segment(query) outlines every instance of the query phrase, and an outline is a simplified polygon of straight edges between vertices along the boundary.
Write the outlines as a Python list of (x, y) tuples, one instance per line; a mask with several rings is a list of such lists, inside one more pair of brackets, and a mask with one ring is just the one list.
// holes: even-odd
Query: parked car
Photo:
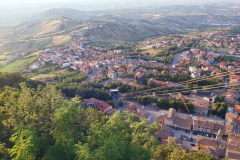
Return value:
[(197, 146), (195, 144), (191, 144), (191, 146)]

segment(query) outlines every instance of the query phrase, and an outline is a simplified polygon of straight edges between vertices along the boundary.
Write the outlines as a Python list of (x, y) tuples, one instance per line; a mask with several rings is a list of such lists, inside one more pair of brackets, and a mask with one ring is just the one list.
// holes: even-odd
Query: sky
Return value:
[[(54, 2), (75, 2), (84, 3), (93, 2), (97, 3), (95, 2), (102, 3), (103, 1), (106, 2), (115, 2), (128, 1), (132, 1), (130, 0), (9, 0), (5, 1), (5, 0), (4, 1), (0, 3), (2, 4), (6, 4), (23, 3), (40, 3), (38, 2), (42, 3), (47, 2), (49, 3)], [(167, 2), (176, 3), (180, 1), (183, 3), (185, 2), (189, 3), (204, 2), (204, 1), (207, 2), (218, 2), (218, 0), (146, 0), (148, 1), (144, 0), (144, 1), (147, 2), (151, 1), (152, 2)], [(220, 0), (222, 1), (231, 2), (236, 2), (240, 0)], [(142, 1), (140, 0), (135, 0), (138, 1)]]

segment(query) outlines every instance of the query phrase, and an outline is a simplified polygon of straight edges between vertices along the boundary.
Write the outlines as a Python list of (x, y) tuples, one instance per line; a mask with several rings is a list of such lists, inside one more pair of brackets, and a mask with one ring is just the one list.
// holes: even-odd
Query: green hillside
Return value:
[(101, 25), (104, 27), (99, 27), (89, 30), (86, 31), (85, 34), (86, 37), (94, 37), (96, 41), (104, 42), (113, 41), (135, 41), (143, 39), (148, 37), (164, 35), (165, 34), (171, 33), (171, 31), (165, 28), (157, 28), (147, 25), (143, 26), (143, 25), (121, 24), (117, 23), (105, 23)]
[(38, 55), (41, 51), (37, 52), (36, 52), (30, 55), (26, 56), (11, 63), (1, 68), (0, 67), (0, 71), (6, 72), (19, 71), (20, 71), (25, 68), (30, 66), (30, 64), (36, 60), (37, 60), (38, 56)]

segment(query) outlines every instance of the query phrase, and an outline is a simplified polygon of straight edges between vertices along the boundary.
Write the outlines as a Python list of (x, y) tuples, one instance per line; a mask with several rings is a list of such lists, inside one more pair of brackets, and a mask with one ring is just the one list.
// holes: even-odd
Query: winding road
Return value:
[(185, 52), (186, 51), (182, 51), (182, 52), (177, 53), (173, 55), (173, 60), (171, 64), (172, 67), (173, 65), (178, 63), (179, 61), (179, 56)]

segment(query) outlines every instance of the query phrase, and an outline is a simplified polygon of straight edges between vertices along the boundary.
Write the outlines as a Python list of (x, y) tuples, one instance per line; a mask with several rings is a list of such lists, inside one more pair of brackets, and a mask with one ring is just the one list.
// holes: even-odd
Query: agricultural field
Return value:
[(23, 57), (22, 58), (15, 61), (5, 66), (0, 68), (0, 71), (7, 72), (15, 71), (19, 71), (26, 67), (31, 65), (31, 63), (35, 61), (35, 59), (36, 61), (39, 55), (39, 53), (43, 52), (41, 51), (37, 51), (39, 52), (36, 52), (27, 56)]
[(60, 74), (64, 72), (66, 70), (64, 69), (62, 70), (54, 71), (54, 73), (50, 73), (42, 74), (32, 75), (31, 78), (32, 79), (34, 80), (36, 78), (40, 78), (49, 77), (53, 77), (57, 74)]

